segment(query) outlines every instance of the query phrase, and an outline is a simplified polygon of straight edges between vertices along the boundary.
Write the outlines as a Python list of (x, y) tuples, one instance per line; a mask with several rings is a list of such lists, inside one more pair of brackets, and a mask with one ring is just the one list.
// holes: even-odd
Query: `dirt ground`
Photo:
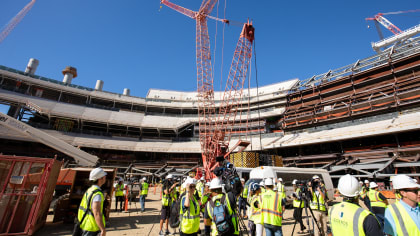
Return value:
[[(126, 213), (122, 212), (114, 212), (115, 203), (113, 202), (112, 211), (110, 215), (110, 222), (107, 226), (107, 235), (111, 236), (134, 235), (151, 235), (155, 236), (159, 234), (160, 208), (161, 210), (160, 194), (159, 190), (154, 193), (153, 188), (152, 188), (146, 200), (146, 210), (143, 214), (139, 210), (140, 204), (132, 202), (129, 206), (129, 212)], [(63, 224), (62, 222), (52, 223), (53, 215), (48, 215), (46, 225), (35, 234), (36, 236), (57, 235), (71, 235), (73, 226), (72, 224)], [(286, 209), (283, 221), (283, 235), (287, 236), (292, 235), (292, 232), (295, 221), (292, 217), (293, 213), (293, 209)], [(294, 235), (299, 235), (304, 236), (309, 235), (309, 233), (303, 234), (296, 234), (300, 229), (297, 223)], [(304, 217), (304, 224), (306, 225), (310, 217)], [(201, 229), (204, 229), (203, 221), (201, 219)], [(175, 231), (170, 228), (171, 233)], [(248, 225), (248, 223), (245, 219), (245, 224)], [(179, 235), (178, 233), (174, 235)]]

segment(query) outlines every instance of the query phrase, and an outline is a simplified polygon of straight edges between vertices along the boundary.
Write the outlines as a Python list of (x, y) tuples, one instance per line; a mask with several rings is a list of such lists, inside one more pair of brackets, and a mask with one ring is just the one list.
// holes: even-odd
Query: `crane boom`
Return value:
[(8, 35), (16, 26), (24, 17), (30, 10), (33, 6), (35, 4), (36, 0), (31, 0), (15, 17), (10, 20), (8, 24), (3, 28), (2, 32), (0, 32), (0, 44)]

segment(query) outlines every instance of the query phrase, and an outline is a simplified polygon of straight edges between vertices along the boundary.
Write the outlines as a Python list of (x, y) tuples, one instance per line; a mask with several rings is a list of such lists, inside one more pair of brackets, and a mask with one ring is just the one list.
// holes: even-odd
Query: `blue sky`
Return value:
[[(195, 36), (195, 21), (160, 4), (160, 0), (38, 0), (32, 9), (20, 23), (0, 45), (0, 64), (17, 69), (24, 70), (30, 57), (37, 58), (40, 62), (36, 74), (58, 80), (62, 80), (61, 70), (69, 65), (77, 68), (79, 76), (73, 80), (73, 84), (94, 87), (97, 79), (104, 80), (104, 90), (122, 94), (124, 88), (130, 88), (133, 96), (145, 97), (149, 88), (186, 91), (196, 91)], [(390, 12), (404, 10), (420, 9), (420, 2), (416, 0), (401, 0), (397, 2), (388, 0), (318, 1), (293, 1), (221, 0), (211, 15), (244, 23), (248, 18), (252, 20), (256, 30), (255, 35), (258, 81), (261, 86), (295, 78), (304, 79), (351, 63), (374, 54), (370, 44), (379, 38), (373, 23), (364, 21), (366, 17), (374, 16), (377, 12)], [(225, 27), (210, 20), (208, 22), (212, 51), (216, 48), (214, 71), (215, 77), (215, 90), (221, 90), (220, 77), (226, 79), (241, 27), (231, 25)], [(2, 27), (27, 4), (30, 0), (0, 0), (0, 26)], [(385, 16), (392, 22), (403, 30), (420, 23), (420, 12)], [(193, 10), (198, 10), (201, 0), (172, 0), (172, 2)], [(251, 86), (255, 87), (256, 70), (253, 62), (252, 68)], [(390, 32), (383, 28), (384, 35), (389, 36)]]

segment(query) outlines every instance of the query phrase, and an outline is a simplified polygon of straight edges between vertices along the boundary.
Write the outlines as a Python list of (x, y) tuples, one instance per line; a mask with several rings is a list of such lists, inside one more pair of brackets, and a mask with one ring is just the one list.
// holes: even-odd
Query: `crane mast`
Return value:
[(36, 0), (31, 0), (15, 17), (10, 20), (8, 24), (3, 28), (2, 32), (0, 32), (0, 44), (8, 35), (16, 26), (24, 17), (30, 10), (33, 6), (35, 4)]
[[(234, 125), (239, 105), (241, 104), (244, 81), (246, 80), (249, 65), (252, 53), (252, 43), (254, 39), (254, 29), (251, 23), (246, 23), (243, 28), (236, 47), (222, 101), (217, 115), (214, 97), (213, 78), (211, 63), (211, 58), (210, 43), (207, 25), (207, 17), (216, 20), (229, 24), (228, 20), (209, 16), (215, 5), (218, 0), (203, 0), (199, 11), (195, 12), (175, 4), (166, 0), (162, 0), (161, 3), (187, 16), (196, 20), (196, 53), (197, 75), (198, 111), (199, 121), (199, 134), (202, 153), (203, 167), (206, 173), (206, 179), (213, 177), (212, 170), (217, 166), (216, 157), (225, 155), (228, 147), (231, 136), (231, 132), (226, 132)], [(235, 145), (247, 146), (246, 142)]]

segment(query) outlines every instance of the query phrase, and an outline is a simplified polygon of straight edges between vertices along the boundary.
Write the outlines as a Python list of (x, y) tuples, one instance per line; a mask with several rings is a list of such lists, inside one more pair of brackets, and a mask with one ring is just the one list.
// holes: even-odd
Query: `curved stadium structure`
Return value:
[[(281, 155), (285, 166), (328, 168), (333, 178), (349, 172), (362, 177), (386, 177), (391, 174), (404, 172), (416, 176), (420, 161), (420, 38), (415, 38), (399, 46), (351, 64), (305, 80), (294, 79), (245, 91), (243, 102), (247, 108), (237, 120), (248, 120), (247, 128), (238, 125), (232, 129), (232, 143), (245, 137), (251, 142), (246, 151)], [(127, 166), (135, 163), (152, 168), (166, 164), (179, 164), (185, 167), (191, 167), (201, 163), (200, 144), (198, 138), (197, 92), (182, 92), (150, 89), (146, 98), (130, 96), (127, 89), (123, 95), (102, 91), (103, 82), (99, 80), (95, 89), (74, 85), (65, 75), (64, 82), (38, 76), (30, 68), (25, 72), (0, 65), (0, 103), (10, 106), (7, 114), (51, 136), (99, 157), (105, 166)], [(36, 138), (16, 132), (0, 123), (0, 147), (2, 154), (13, 155), (52, 157), (56, 154), (71, 161), (64, 153), (42, 144)], [(216, 107), (220, 100), (221, 93), (215, 92)]]

